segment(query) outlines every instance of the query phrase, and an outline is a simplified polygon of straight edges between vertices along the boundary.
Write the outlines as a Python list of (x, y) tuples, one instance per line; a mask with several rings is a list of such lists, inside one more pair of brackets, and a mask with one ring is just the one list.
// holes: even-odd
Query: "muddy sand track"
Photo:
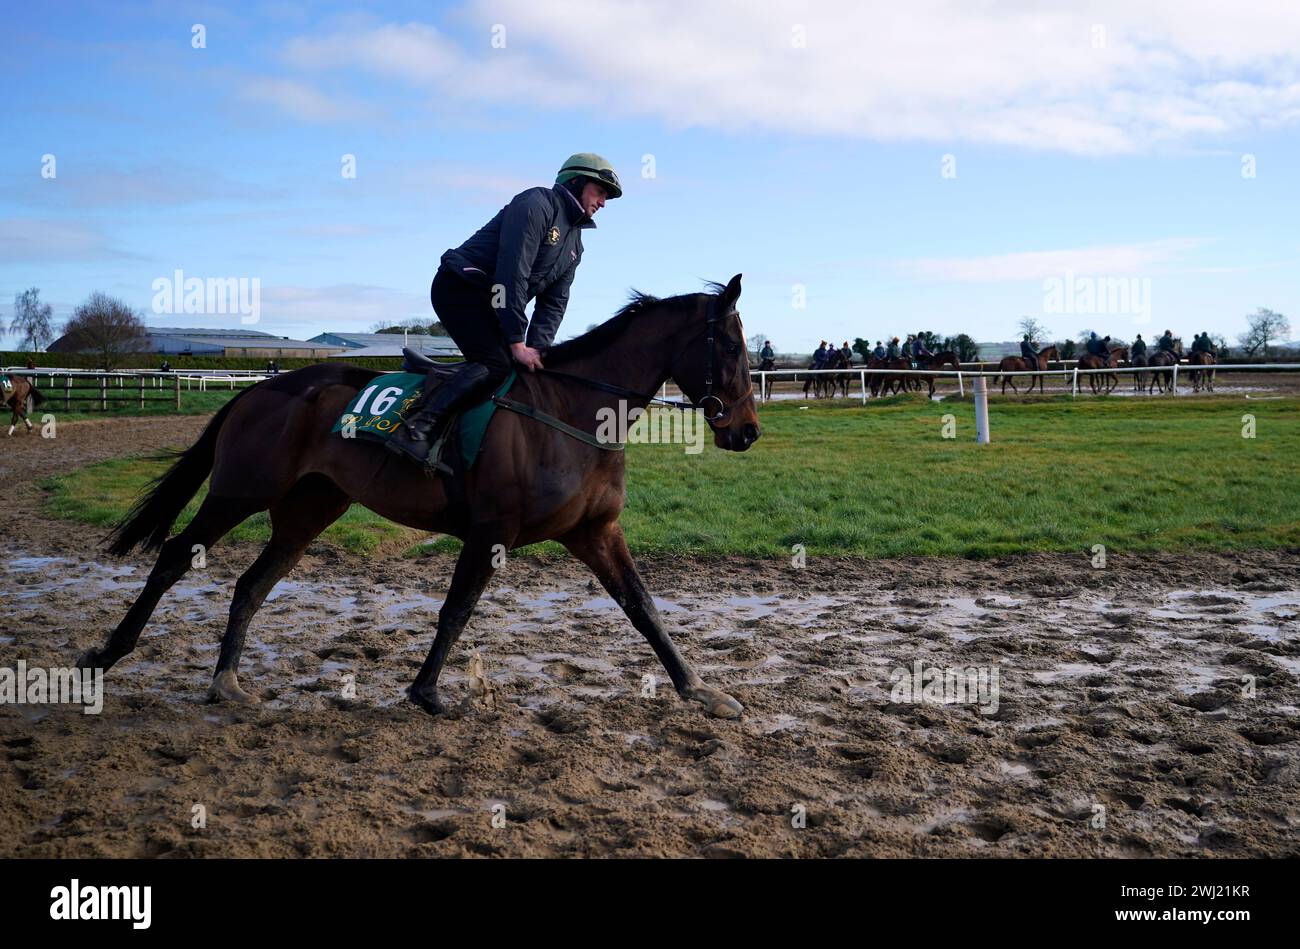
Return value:
[[(741, 722), (716, 721), (675, 697), (650, 649), (580, 565), (513, 559), (496, 578), (443, 676), (451, 714), (434, 721), (401, 698), (424, 657), (451, 567), (450, 559), (359, 561), (322, 548), (277, 588), (250, 630), (240, 681), (263, 702), (250, 708), (204, 702), (234, 581), (257, 550), (220, 546), (165, 598), (135, 653), (109, 672), (102, 715), (64, 706), (0, 706), (0, 854), (11, 856), (801, 855), (1296, 856), (1300, 851), (1300, 573), (1294, 552), (1115, 556), (1099, 571), (1083, 556), (1042, 555), (995, 561), (812, 561), (802, 570), (775, 562), (652, 560), (642, 570), (679, 645), (704, 676), (747, 705)], [(69, 525), (39, 519), (40, 491), (27, 479), (0, 516), (10, 555), (0, 565), (0, 667), (61, 665), (101, 640), (122, 615), (149, 568), (144, 558), (108, 561)], [(53, 471), (193, 440), (201, 418), (68, 423), (53, 443), (33, 438), (0, 445), (0, 476)], [(998, 670), (997, 706), (901, 702), (889, 673), (915, 665)], [(207, 828), (191, 827), (194, 804), (206, 809)], [(806, 811), (806, 827), (791, 827), (794, 807)]]

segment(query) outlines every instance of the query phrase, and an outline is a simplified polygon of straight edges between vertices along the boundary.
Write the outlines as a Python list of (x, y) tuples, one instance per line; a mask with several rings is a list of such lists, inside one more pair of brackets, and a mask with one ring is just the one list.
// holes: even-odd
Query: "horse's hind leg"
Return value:
[(613, 599), (620, 604), (634, 625), (648, 641), (668, 673), (676, 690), (681, 697), (702, 703), (713, 716), (738, 719), (744, 707), (731, 696), (707, 685), (679, 653), (663, 626), (656, 608), (637, 571), (620, 526), (615, 522), (608, 523), (579, 530), (561, 539), (567, 549), (591, 568)]
[(242, 521), (266, 507), (265, 502), (242, 499), (224, 499), (208, 496), (191, 522), (182, 532), (164, 543), (143, 589), (103, 648), (86, 651), (77, 661), (78, 667), (108, 669), (134, 649), (139, 636), (161, 598), (191, 567), (195, 546), (210, 547)]
[(347, 510), (352, 500), (331, 481), (319, 475), (309, 475), (298, 482), (285, 497), (271, 507), (272, 537), (253, 565), (237, 580), (215, 674), (208, 696), (211, 701), (226, 701), (248, 704), (258, 701), (239, 687), (237, 671), (249, 623), (275, 584), (292, 570), (312, 541)]

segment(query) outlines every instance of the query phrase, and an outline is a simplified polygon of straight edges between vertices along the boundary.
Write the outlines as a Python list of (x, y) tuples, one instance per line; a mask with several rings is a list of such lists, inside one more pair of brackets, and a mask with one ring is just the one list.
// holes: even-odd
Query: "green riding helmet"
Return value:
[(610, 199), (621, 197), (622, 191), (618, 177), (612, 165), (604, 158), (594, 153), (577, 153), (567, 159), (557, 174), (556, 184), (563, 184), (575, 178), (588, 178), (606, 187)]

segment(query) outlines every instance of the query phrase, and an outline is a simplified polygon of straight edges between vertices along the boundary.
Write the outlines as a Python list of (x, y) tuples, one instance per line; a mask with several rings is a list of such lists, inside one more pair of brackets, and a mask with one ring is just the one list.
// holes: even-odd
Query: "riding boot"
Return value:
[(388, 450), (450, 474), (451, 469), (437, 461), (442, 437), (434, 438), (441, 424), (464, 402), (476, 393), (489, 376), (488, 367), (478, 363), (468, 363), (453, 375), (438, 384), (439, 370), (431, 370), (425, 382), (425, 397), (387, 442)]

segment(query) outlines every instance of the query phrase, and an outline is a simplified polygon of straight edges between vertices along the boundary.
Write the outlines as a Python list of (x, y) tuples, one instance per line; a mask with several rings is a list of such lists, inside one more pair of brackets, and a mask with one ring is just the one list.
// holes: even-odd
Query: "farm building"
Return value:
[(405, 346), (432, 358), (461, 356), (460, 352), (454, 341), (448, 337), (417, 334), (367, 333), (334, 333), (326, 332), (313, 337), (311, 343), (346, 348), (343, 352), (334, 352), (330, 358), (401, 356), (401, 347)]
[[(293, 339), (247, 329), (217, 328), (178, 328), (146, 327), (147, 341), (138, 351), (169, 355), (286, 358), (322, 358), (341, 350), (341, 346)], [(64, 336), (53, 342), (47, 349), (51, 352), (74, 352), (83, 351)]]

